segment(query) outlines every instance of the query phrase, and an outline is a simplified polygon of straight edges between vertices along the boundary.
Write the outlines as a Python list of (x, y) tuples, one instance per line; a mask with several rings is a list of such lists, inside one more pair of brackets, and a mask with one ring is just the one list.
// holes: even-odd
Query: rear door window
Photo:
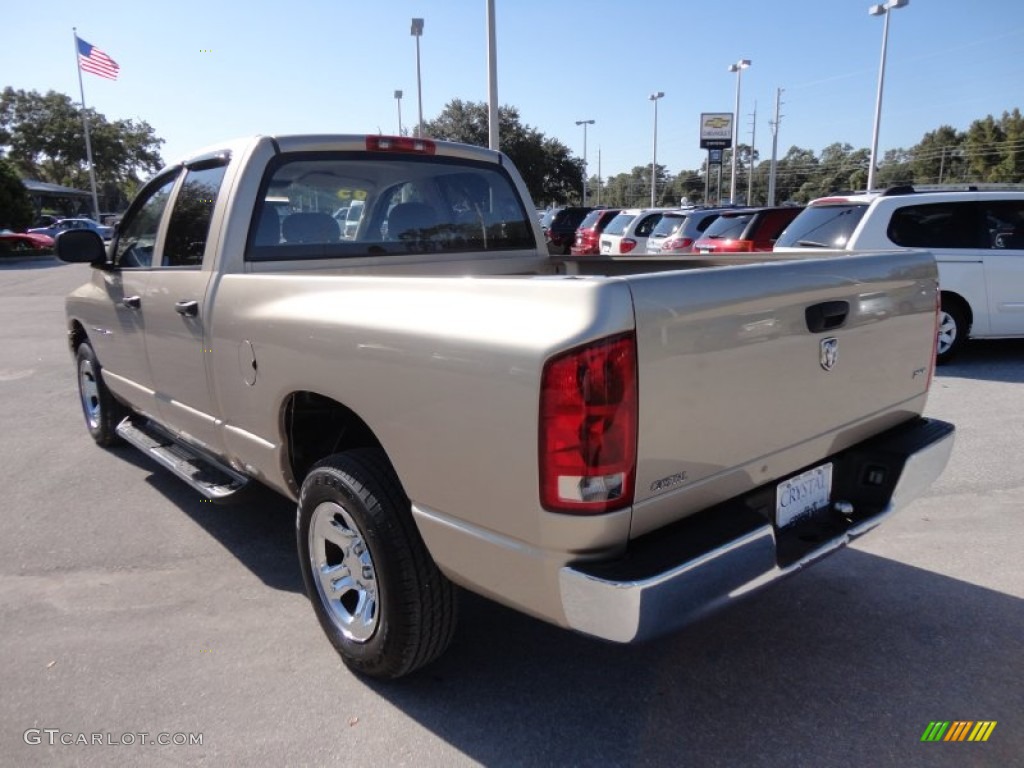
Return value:
[(892, 242), (903, 247), (912, 247), (946, 249), (951, 248), (987, 248), (990, 244), (985, 239), (978, 221), (976, 204), (972, 202), (949, 202), (907, 206), (896, 209), (891, 217), (886, 234)]
[(868, 208), (868, 203), (846, 203), (809, 206), (799, 213), (780, 235), (775, 243), (775, 247), (807, 247), (844, 248)]
[(990, 248), (1002, 250), (1024, 250), (1024, 200), (1012, 200), (1008, 201), (989, 201), (981, 204), (984, 223)]
[(199, 267), (202, 263), (214, 209), (227, 165), (219, 164), (212, 167), (189, 169), (175, 200), (169, 222), (163, 253), (163, 266), (180, 267)]

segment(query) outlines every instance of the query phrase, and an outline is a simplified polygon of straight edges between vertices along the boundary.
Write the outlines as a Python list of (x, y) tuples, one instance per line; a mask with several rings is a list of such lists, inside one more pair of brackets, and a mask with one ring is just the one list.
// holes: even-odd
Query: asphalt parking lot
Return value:
[[(958, 425), (958, 439), (951, 465), (930, 492), (851, 548), (672, 638), (633, 648), (609, 645), (564, 632), (469, 595), (464, 596), (460, 629), (448, 655), (413, 678), (393, 684), (367, 683), (348, 672), (326, 641), (304, 597), (294, 551), (294, 507), (268, 492), (247, 506), (214, 506), (130, 449), (99, 450), (84, 429), (63, 328), (63, 295), (86, 279), (88, 269), (45, 260), (0, 265), (0, 389), (5, 415), (0, 450), (3, 521), (0, 552), (0, 765), (369, 765), (1020, 766), (1024, 757), (1024, 341), (974, 343), (935, 378), (928, 413)], [(986, 743), (921, 743), (922, 732), (934, 720), (997, 721)]]

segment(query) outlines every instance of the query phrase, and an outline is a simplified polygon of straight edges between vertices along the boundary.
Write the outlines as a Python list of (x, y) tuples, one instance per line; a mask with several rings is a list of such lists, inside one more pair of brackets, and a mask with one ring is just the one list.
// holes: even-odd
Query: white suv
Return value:
[(1024, 191), (969, 191), (916, 192), (904, 186), (886, 192), (822, 198), (811, 202), (779, 236), (773, 252), (805, 252), (809, 249), (871, 250), (897, 247), (929, 249), (938, 262), (942, 302), (937, 351), (939, 363), (949, 360), (968, 338), (1024, 337)]
[(624, 209), (610, 221), (600, 237), (599, 246), (599, 254), (604, 255), (645, 254), (648, 238), (661, 219), (664, 212), (679, 209), (665, 208), (649, 208), (647, 209)]

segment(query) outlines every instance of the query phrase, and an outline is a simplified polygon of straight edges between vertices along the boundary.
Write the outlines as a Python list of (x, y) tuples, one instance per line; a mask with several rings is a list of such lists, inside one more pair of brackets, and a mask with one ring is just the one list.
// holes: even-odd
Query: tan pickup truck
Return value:
[[(426, 140), (372, 136), (264, 136), (220, 144), (169, 167), (147, 184), (127, 211), (109, 248), (88, 230), (63, 233), (56, 246), (63, 261), (92, 263), (91, 279), (67, 298), (68, 331), (88, 431), (101, 446), (127, 440), (213, 500), (230, 497), (255, 480), (297, 501), (297, 547), (307, 590), (320, 624), (349, 667), (373, 677), (399, 677), (441, 655), (455, 631), (457, 584), (551, 623), (622, 643), (664, 633), (830, 553), (914, 498), (943, 470), (953, 443), (953, 426), (921, 417), (933, 371), (937, 312), (936, 266), (930, 253), (909, 251), (686, 270), (676, 261), (608, 262), (608, 275), (548, 256), (527, 190), (506, 156), (479, 148)], [(330, 214), (356, 198), (365, 204), (351, 229)]]

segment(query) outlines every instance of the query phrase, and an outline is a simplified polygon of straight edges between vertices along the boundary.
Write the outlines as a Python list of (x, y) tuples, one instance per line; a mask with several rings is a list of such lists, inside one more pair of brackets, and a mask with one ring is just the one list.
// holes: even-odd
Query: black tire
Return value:
[(88, 431), (97, 444), (106, 447), (117, 444), (122, 441), (115, 431), (117, 426), (128, 414), (128, 410), (114, 398), (103, 381), (102, 369), (91, 346), (86, 342), (79, 345), (76, 351), (76, 365), (78, 386), (83, 413)]
[(441, 656), (452, 640), (457, 620), (457, 595), (455, 586), (443, 576), (430, 556), (412, 519), (410, 504), (388, 459), (379, 449), (359, 449), (326, 458), (314, 465), (302, 484), (297, 513), (297, 546), (306, 592), (323, 629), (345, 663), (356, 672), (375, 678), (392, 679), (405, 675)]
[(936, 354), (936, 363), (941, 364), (947, 363), (961, 350), (969, 335), (970, 325), (966, 312), (959, 302), (943, 297), (940, 312)]

